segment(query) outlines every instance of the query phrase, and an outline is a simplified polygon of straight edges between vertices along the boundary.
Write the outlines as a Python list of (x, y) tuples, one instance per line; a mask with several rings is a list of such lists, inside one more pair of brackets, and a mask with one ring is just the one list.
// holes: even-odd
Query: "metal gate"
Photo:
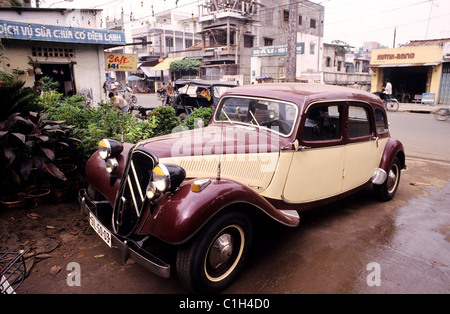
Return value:
[(441, 104), (449, 105), (450, 103), (450, 62), (445, 62), (447, 63), (443, 63), (442, 69), (442, 73), (441, 77), (439, 94), (438, 103)]

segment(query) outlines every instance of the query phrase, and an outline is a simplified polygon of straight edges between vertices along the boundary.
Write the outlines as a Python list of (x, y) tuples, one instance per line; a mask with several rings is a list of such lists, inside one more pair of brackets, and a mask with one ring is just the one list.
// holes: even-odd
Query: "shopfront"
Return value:
[(379, 49), (373, 50), (370, 67), (372, 68), (372, 83), (371, 92), (377, 92), (382, 91), (386, 80), (390, 81), (393, 87), (393, 96), (401, 102), (419, 102), (423, 94), (433, 94), (436, 103), (438, 102), (443, 65), (443, 54), (442, 45), (427, 45), (423, 46), (415, 46), (390, 49)]
[(121, 31), (108, 30), (101, 28), (100, 10), (90, 9), (85, 10), (63, 9), (6, 8), (0, 8), (0, 38), (3, 49), (0, 58), (0, 67), (7, 72), (26, 73), (21, 75), (20, 80), (25, 81), (25, 87), (32, 87), (46, 76), (59, 83), (59, 92), (67, 96), (76, 93), (86, 94), (95, 104), (106, 98), (103, 88), (105, 80), (105, 68), (104, 51), (105, 47), (123, 46), (125, 42), (125, 34)]

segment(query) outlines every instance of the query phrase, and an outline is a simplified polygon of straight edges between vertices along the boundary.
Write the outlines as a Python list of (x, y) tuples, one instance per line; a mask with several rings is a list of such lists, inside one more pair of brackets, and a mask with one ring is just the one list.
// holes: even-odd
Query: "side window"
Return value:
[(381, 134), (389, 132), (387, 119), (385, 115), (380, 109), (376, 109), (375, 112), (375, 122), (377, 133), (377, 134)]
[(370, 117), (368, 108), (357, 106), (349, 106), (348, 121), (348, 134), (349, 138), (357, 138), (361, 137), (370, 136), (372, 133), (370, 125)]
[(340, 106), (334, 105), (323, 105), (319, 106), (314, 106), (308, 109), (304, 128), (303, 133), (303, 141), (322, 141), (337, 140), (341, 138), (341, 121), (342, 111)]

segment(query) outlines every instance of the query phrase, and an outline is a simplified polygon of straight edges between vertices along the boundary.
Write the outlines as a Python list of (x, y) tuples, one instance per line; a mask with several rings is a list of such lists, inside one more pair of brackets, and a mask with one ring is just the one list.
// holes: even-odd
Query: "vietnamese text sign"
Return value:
[[(287, 45), (279, 45), (275, 46), (270, 46), (256, 47), (252, 48), (251, 52), (251, 56), (254, 57), (263, 57), (276, 56), (280, 56), (287, 55)], [(297, 54), (304, 54), (304, 50), (305, 44), (303, 43), (297, 43)]]
[(125, 34), (121, 31), (98, 29), (79, 28), (59, 26), (52, 25), (34, 24), (23, 23), (3, 20), (0, 20), (0, 38), (6, 38), (24, 40), (46, 41), (59, 42), (83, 43), (96, 44), (125, 45)]
[(137, 56), (135, 55), (115, 53), (105, 53), (105, 70), (108, 71), (133, 71), (133, 72), (137, 71)]

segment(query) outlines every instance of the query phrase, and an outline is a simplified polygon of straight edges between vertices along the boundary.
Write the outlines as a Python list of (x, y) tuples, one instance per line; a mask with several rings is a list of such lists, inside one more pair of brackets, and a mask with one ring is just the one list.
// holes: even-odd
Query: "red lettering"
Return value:
[(131, 62), (131, 57), (121, 56), (109, 55), (108, 58), (108, 62), (111, 63), (117, 63), (121, 65), (126, 64)]

